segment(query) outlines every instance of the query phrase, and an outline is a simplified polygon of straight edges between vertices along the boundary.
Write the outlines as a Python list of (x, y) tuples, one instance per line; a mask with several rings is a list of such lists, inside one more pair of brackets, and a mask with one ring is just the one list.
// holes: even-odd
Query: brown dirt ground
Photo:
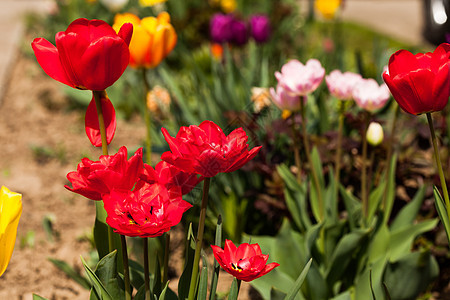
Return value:
[[(18, 299), (29, 300), (34, 293), (50, 299), (89, 299), (89, 292), (83, 288), (50, 263), (47, 258), (54, 258), (66, 261), (81, 273), (84, 273), (80, 257), (88, 258), (92, 248), (87, 238), (91, 233), (95, 212), (94, 202), (68, 191), (63, 186), (67, 183), (66, 174), (75, 169), (81, 158), (85, 156), (96, 160), (102, 151), (91, 146), (84, 132), (84, 115), (79, 111), (67, 110), (68, 101), (60, 90), (61, 85), (44, 74), (35, 60), (19, 55), (10, 75), (10, 81), (3, 101), (0, 105), (0, 137), (2, 153), (0, 157), (0, 184), (23, 195), (23, 212), (20, 220), (14, 253), (6, 271), (0, 279), (0, 299), (14, 300)], [(110, 153), (116, 153), (119, 147), (125, 144), (128, 149), (135, 149), (140, 146), (145, 129), (140, 119), (137, 117), (129, 122), (118, 120), (117, 132), (110, 148)], [(44, 218), (51, 214), (54, 231), (58, 234), (53, 240), (49, 239), (42, 225)], [(231, 278), (222, 272), (218, 290), (225, 291), (230, 288)], [(240, 299), (248, 298), (249, 284), (243, 283), (241, 287)], [(173, 267), (179, 276), (183, 261), (180, 256)], [(179, 234), (178, 243), (174, 238), (170, 248), (177, 248), (183, 234)], [(171, 281), (171, 288), (176, 289), (177, 279)], [(36, 149), (47, 150), (47, 154), (40, 155)], [(176, 253), (183, 253), (182, 249), (174, 249)], [(34, 238), (28, 238), (34, 234)]]

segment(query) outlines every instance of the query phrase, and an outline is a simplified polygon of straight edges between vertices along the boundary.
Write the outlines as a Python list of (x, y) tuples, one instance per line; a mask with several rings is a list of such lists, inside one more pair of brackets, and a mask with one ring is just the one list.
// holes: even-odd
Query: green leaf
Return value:
[(95, 273), (99, 279), (103, 284), (107, 290), (114, 300), (119, 299), (125, 299), (124, 293), (124, 289), (123, 291), (119, 286), (116, 266), (117, 264), (117, 251), (115, 250), (104, 257), (100, 260), (96, 267)]
[(33, 300), (48, 300), (48, 299), (35, 294), (33, 294)]
[(369, 197), (367, 223), (370, 224), (372, 223), (372, 220), (374, 216), (380, 205), (382, 198), (383, 198), (386, 187), (386, 181), (384, 180), (380, 182), (378, 186), (371, 192)]
[[(176, 294), (168, 287), (169, 281), (165, 284), (165, 286), (160, 295), (158, 299), (159, 300), (178, 300), (178, 298)], [(181, 298), (179, 299), (183, 299), (185, 298)]]
[(137, 262), (133, 260), (129, 259), (130, 275), (130, 279), (132, 286), (138, 290), (141, 286), (143, 286), (145, 282), (144, 277), (144, 269), (142, 265)]
[(270, 293), (270, 300), (281, 300), (285, 299), (286, 295), (287, 294), (283, 292), (276, 288), (272, 287)]
[(435, 185), (433, 189), (435, 201), (435, 205), (441, 221), (443, 223), (447, 236), (450, 245), (450, 223), (449, 216), (448, 216), (444, 201), (439, 191)]
[(391, 231), (396, 231), (404, 228), (409, 226), (413, 224), (416, 218), (424, 199), (425, 191), (425, 186), (422, 186), (416, 193), (412, 201), (405, 205), (402, 209), (398, 214), (393, 222), (391, 223), (390, 228)]
[(381, 225), (374, 234), (370, 241), (369, 247), (367, 251), (368, 263), (374, 262), (383, 257), (387, 256), (390, 244), (391, 238), (391, 234), (385, 223), (382, 223)]
[(228, 297), (228, 300), (237, 300), (239, 291), (238, 288), (237, 280), (238, 279), (234, 278), (231, 285)]
[(401, 258), (410, 252), (411, 246), (415, 238), (419, 235), (425, 232), (432, 230), (437, 225), (438, 219), (433, 219), (431, 220), (427, 220), (422, 222), (396, 231), (391, 233), (391, 240), (390, 247), (391, 251), (390, 262), (394, 262)]
[[(220, 269), (220, 265), (214, 257), (214, 268), (211, 281), (210, 294), (210, 300), (214, 300), (216, 296), (217, 285), (219, 276)], [(215, 241), (215, 245), (221, 247), (222, 247), (222, 219), (220, 214), (218, 217), (216, 229)]]
[(396, 261), (387, 265), (384, 278), (387, 288), (392, 299), (416, 299), (417, 296), (426, 289), (431, 282), (439, 275), (439, 268), (435, 259), (428, 250), (423, 252), (415, 252), (406, 254)]
[(361, 202), (348, 191), (347, 192), (341, 184), (340, 188), (340, 192), (342, 197), (343, 198), (345, 207), (348, 214), (348, 220), (351, 230), (355, 230), (358, 226), (362, 217), (362, 213)]
[(367, 265), (363, 273), (356, 279), (354, 299), (372, 299), (372, 292), (370, 286), (370, 273), (372, 273), (372, 284), (373, 290), (378, 300), (382, 300), (383, 298), (382, 279), (386, 265), (388, 260), (387, 256), (382, 256), (380, 259), (374, 262)]
[(394, 153), (394, 154), (390, 163), (389, 168), (390, 177), (388, 179), (386, 188), (387, 190), (386, 198), (386, 202), (384, 208), (383, 207), (384, 215), (384, 223), (388, 223), (389, 222), (391, 213), (395, 198), (395, 177), (396, 171), (397, 157), (397, 153)]
[(178, 289), (179, 299), (184, 299), (188, 298), (191, 278), (194, 258), (195, 252), (195, 238), (192, 232), (192, 224), (190, 224), (187, 236), (186, 246), (185, 263), (184, 269), (179, 281), (178, 285)]
[(327, 273), (327, 276), (326, 276), (329, 286), (333, 286), (335, 282), (342, 278), (345, 274), (349, 265), (353, 260), (353, 256), (362, 246), (363, 241), (368, 236), (369, 230), (356, 230), (345, 235), (341, 238), (333, 252)]
[(337, 200), (336, 188), (336, 184), (334, 175), (333, 170), (331, 167), (328, 175), (329, 181), (328, 186), (325, 191), (324, 199), (325, 203), (324, 202), (325, 216), (325, 221), (328, 223), (336, 223), (338, 220), (338, 213), (339, 215)]
[(303, 270), (297, 279), (292, 287), (287, 294), (285, 300), (294, 300), (302, 285), (310, 268), (312, 261), (312, 257), (308, 262), (303, 269)]
[(88, 289), (92, 288), (91, 287), (90, 281), (86, 278), (78, 273), (69, 265), (64, 261), (51, 258), (47, 259), (54, 264), (57, 268), (61, 270), (65, 273), (76, 282), (80, 284), (83, 288)]
[(101, 296), (101, 299), (106, 300), (113, 300), (112, 296), (109, 293), (106, 288), (101, 281), (97, 276), (93, 270), (88, 266), (82, 257), (81, 256), (82, 263), (91, 282), (96, 294)]
[(203, 265), (201, 270), (200, 279), (198, 286), (198, 292), (197, 299), (200, 300), (206, 300), (207, 295), (208, 275), (208, 265), (206, 255), (203, 250), (202, 253), (202, 265)]
[[(325, 190), (324, 183), (323, 170), (322, 165), (318, 151), (316, 147), (314, 147), (311, 153), (312, 165), (317, 176), (319, 183), (319, 188), (322, 192), (322, 201), (324, 201), (324, 197), (323, 192)], [(312, 175), (310, 177), (310, 185), (311, 189), (310, 198), (310, 205), (312, 209), (313, 214), (317, 222), (321, 222), (323, 217), (320, 216), (318, 192), (314, 183)]]

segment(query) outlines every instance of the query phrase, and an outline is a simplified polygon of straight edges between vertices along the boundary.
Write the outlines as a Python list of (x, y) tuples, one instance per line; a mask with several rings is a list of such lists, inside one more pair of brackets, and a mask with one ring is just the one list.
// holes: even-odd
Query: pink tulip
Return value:
[(320, 62), (315, 59), (309, 59), (305, 65), (294, 59), (285, 64), (281, 69), (281, 72), (275, 72), (275, 77), (277, 78), (278, 82), (289, 94), (299, 96), (304, 96), (315, 91), (322, 81), (325, 74), (325, 71)]
[(301, 97), (296, 95), (293, 95), (289, 94), (281, 84), (277, 84), (276, 91), (274, 88), (270, 88), (270, 93), (273, 101), (275, 105), (277, 105), (281, 110), (298, 111), (299, 111), (301, 107), (300, 102)]
[(370, 112), (372, 112), (383, 107), (389, 99), (390, 93), (388, 87), (384, 84), (380, 85), (373, 79), (361, 79), (355, 87), (353, 91), (353, 96), (358, 106)]
[(325, 78), (330, 94), (338, 99), (343, 100), (348, 100), (352, 99), (353, 95), (353, 89), (362, 78), (361, 75), (355, 73), (349, 72), (342, 73), (340, 70), (334, 70), (327, 76)]

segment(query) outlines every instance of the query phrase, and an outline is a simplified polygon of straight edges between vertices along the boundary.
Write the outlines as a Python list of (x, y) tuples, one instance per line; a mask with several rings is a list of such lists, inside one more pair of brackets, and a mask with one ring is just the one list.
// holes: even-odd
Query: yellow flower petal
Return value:
[(135, 67), (144, 66), (149, 59), (150, 48), (152, 41), (152, 36), (141, 26), (139, 25), (134, 27), (133, 35), (129, 46), (130, 52), (130, 66)]
[(316, 0), (315, 3), (315, 8), (322, 14), (324, 18), (329, 19), (333, 19), (335, 15), (337, 10), (340, 6), (341, 4), (341, 0)]
[(12, 192), (4, 186), (0, 189), (0, 276), (4, 273), (12, 255), (16, 238), (18, 224), (22, 211), (22, 194)]
[(146, 6), (151, 6), (161, 3), (168, 1), (166, 0), (139, 0), (139, 3), (140, 5), (145, 7)]

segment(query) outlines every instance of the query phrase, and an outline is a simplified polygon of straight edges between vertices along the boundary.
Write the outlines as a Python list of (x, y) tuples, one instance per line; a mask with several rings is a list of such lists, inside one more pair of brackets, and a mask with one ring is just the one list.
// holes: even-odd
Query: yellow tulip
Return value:
[(16, 238), (18, 224), (22, 211), (22, 194), (12, 192), (3, 185), (0, 190), (0, 277), (4, 273), (11, 258)]
[(145, 7), (146, 6), (153, 6), (157, 4), (166, 2), (168, 0), (139, 0), (139, 3), (140, 5)]
[(221, 8), (223, 12), (227, 13), (231, 13), (235, 11), (236, 9), (237, 3), (236, 5), (236, 0), (222, 0), (220, 3)]
[(342, 1), (340, 0), (316, 0), (315, 3), (315, 8), (321, 13), (324, 18), (329, 19), (333, 19), (336, 13), (336, 12), (340, 6)]
[(130, 66), (136, 68), (140, 67), (149, 68), (153, 68), (160, 64), (163, 59), (172, 51), (176, 44), (177, 40), (177, 35), (173, 27), (170, 22), (170, 15), (166, 12), (161, 12), (157, 18), (153, 17), (146, 17), (141, 20), (136, 16), (130, 13), (119, 14), (115, 16), (114, 24), (113, 27), (117, 32), (124, 23), (128, 22), (133, 24), (133, 35), (129, 46), (130, 52)]

